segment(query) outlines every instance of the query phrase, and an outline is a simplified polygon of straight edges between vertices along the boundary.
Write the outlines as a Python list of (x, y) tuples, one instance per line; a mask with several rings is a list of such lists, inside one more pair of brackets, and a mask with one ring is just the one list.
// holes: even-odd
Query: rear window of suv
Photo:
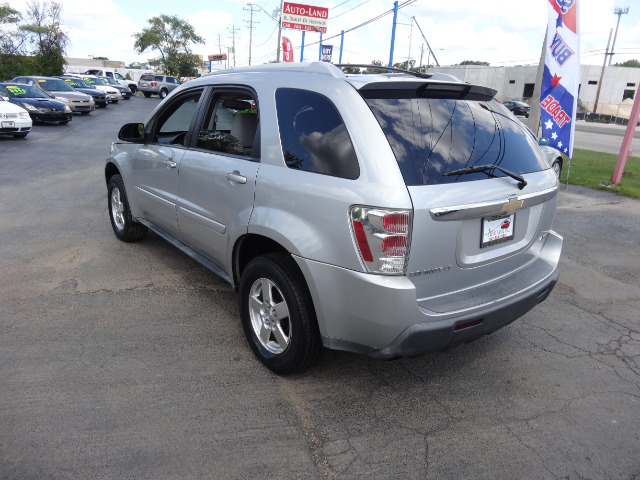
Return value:
[(524, 126), (501, 113), (499, 108), (488, 102), (461, 100), (425, 98), (368, 98), (366, 101), (380, 124), (393, 150), (406, 184), (410, 186), (449, 183), (461, 181), (467, 181), (506, 176), (498, 170), (464, 175), (444, 176), (447, 172), (466, 167), (493, 164), (519, 174), (530, 173), (548, 168), (536, 143), (526, 132)]

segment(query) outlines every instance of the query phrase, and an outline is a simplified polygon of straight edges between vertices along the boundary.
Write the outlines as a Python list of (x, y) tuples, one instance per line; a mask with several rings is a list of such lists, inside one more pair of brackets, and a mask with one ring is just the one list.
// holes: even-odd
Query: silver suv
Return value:
[(407, 72), (348, 76), (332, 64), (316, 63), (261, 65), (222, 71), (185, 83), (154, 110), (146, 122), (123, 125), (104, 167), (109, 211), (115, 236), (126, 242), (141, 240), (149, 228), (238, 288), (240, 317), (249, 344), (256, 356), (271, 370), (283, 375), (310, 367), (324, 347), (357, 352), (388, 359), (444, 350), (497, 330), (521, 316), (547, 297), (557, 281), (562, 238), (551, 229), (557, 198), (557, 178), (532, 135), (507, 109), (493, 99), (495, 91), (461, 82), (447, 75), (412, 75)]
[(142, 92), (146, 98), (156, 94), (161, 98), (165, 98), (167, 95), (181, 84), (180, 80), (178, 78), (166, 75), (156, 74), (143, 74), (138, 81), (138, 90)]

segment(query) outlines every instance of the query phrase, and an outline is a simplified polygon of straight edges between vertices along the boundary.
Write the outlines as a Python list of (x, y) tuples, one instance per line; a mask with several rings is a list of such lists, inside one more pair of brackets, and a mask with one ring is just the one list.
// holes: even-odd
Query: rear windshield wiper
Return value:
[(521, 176), (503, 168), (496, 165), (490, 164), (486, 164), (488, 165), (471, 166), (460, 169), (454, 170), (443, 174), (445, 176), (461, 175), (479, 172), (486, 172), (495, 169), (499, 170), (508, 176), (518, 181), (518, 187), (521, 191), (527, 184), (526, 180)]

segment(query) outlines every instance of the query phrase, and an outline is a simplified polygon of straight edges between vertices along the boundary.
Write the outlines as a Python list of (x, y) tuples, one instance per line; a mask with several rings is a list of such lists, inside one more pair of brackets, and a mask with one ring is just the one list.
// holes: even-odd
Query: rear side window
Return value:
[(156, 81), (158, 81), (162, 82), (164, 79), (164, 77), (160, 75), (156, 75), (155, 78)]
[(335, 106), (327, 97), (310, 91), (294, 89), (277, 89), (276, 100), (278, 123), (283, 154), (287, 167), (327, 175), (349, 179), (359, 178), (360, 171), (355, 151), (346, 127)]
[(507, 116), (491, 103), (467, 100), (416, 98), (406, 99), (375, 98), (366, 100), (382, 128), (391, 146), (407, 185), (424, 185), (476, 180), (504, 176), (499, 170), (456, 176), (443, 176), (447, 172), (466, 167), (493, 164), (519, 174), (530, 173), (548, 168), (535, 141), (520, 122)]

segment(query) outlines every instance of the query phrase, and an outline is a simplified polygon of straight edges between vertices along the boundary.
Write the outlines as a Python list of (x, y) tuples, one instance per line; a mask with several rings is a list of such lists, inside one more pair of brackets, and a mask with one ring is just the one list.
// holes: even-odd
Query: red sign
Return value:
[(292, 62), (294, 61), (293, 56), (293, 47), (291, 42), (288, 38), (283, 36), (282, 39), (283, 58), (283, 62)]
[(284, 2), (283, 6), (282, 23), (282, 28), (287, 28), (301, 30), (320, 32), (327, 33), (328, 8), (291, 3)]

